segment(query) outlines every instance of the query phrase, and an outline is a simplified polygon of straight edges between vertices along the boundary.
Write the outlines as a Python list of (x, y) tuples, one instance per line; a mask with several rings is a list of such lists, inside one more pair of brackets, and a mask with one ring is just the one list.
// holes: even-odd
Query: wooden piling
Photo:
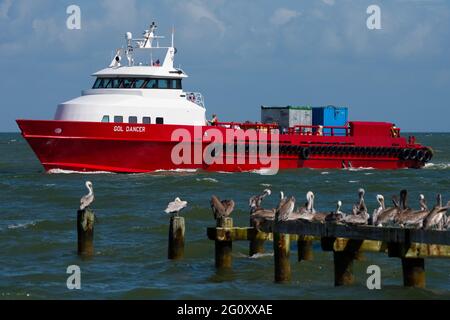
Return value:
[(185, 222), (184, 217), (174, 216), (170, 218), (169, 234), (168, 255), (168, 259), (175, 260), (182, 259), (184, 256)]
[(425, 280), (425, 262), (423, 258), (401, 258), (402, 262), (403, 278), (404, 286), (410, 287), (425, 288), (426, 281)]
[(333, 246), (334, 264), (335, 282), (335, 286), (349, 285), (353, 284), (354, 280), (353, 271), (353, 261), (357, 259), (360, 250), (363, 243), (362, 240), (349, 239), (345, 241), (345, 246), (344, 250), (337, 250), (342, 239), (337, 239)]
[(77, 248), (78, 255), (86, 257), (93, 256), (94, 254), (94, 247), (93, 243), (94, 237), (94, 226), (95, 214), (91, 209), (87, 208), (86, 209), (77, 211), (77, 236), (78, 250)]
[(334, 266), (335, 282), (335, 286), (349, 285), (353, 284), (354, 280), (353, 271), (353, 261), (355, 258), (355, 253), (350, 251), (333, 251), (334, 259)]
[[(222, 241), (215, 239), (215, 265), (217, 269), (232, 268), (232, 241), (226, 240)], [(233, 223), (232, 218), (223, 218), (217, 219), (216, 224), (216, 228), (223, 228), (225, 231), (225, 233), (232, 233)]]
[(253, 237), (250, 239), (249, 244), (249, 255), (250, 257), (256, 254), (260, 254), (265, 252), (264, 247), (264, 242), (266, 241), (260, 238), (263, 238), (258, 236), (261, 232), (258, 230), (255, 223), (251, 221), (250, 223), (251, 227), (255, 228), (256, 232), (255, 232)]
[(291, 272), (290, 259), (290, 239), (289, 234), (284, 234), (275, 232), (273, 235), (274, 257), (275, 271), (275, 282), (287, 282), (291, 280)]
[(308, 261), (313, 260), (313, 255), (312, 240), (309, 240), (310, 237), (304, 236), (299, 236), (299, 237), (297, 241), (298, 251), (298, 260), (299, 262), (303, 260)]

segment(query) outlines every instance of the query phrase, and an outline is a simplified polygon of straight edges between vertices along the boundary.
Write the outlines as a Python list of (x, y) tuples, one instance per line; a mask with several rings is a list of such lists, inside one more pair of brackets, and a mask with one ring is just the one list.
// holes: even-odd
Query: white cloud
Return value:
[(274, 25), (278, 25), (278, 26), (286, 24), (292, 20), (293, 19), (300, 15), (300, 12), (293, 10), (285, 8), (278, 8), (274, 13), (270, 19), (270, 23)]
[(335, 0), (322, 0), (322, 2), (328, 5), (334, 5), (335, 4)]
[(420, 24), (394, 47), (394, 52), (395, 56), (402, 58), (408, 56), (418, 53), (422, 51), (426, 48), (426, 43), (432, 33), (433, 29), (430, 25)]
[(8, 14), (10, 7), (11, 9), (12, 4), (12, 0), (5, 0), (1, 3), (0, 4), (0, 18), (8, 18)]
[(183, 2), (182, 7), (182, 11), (190, 16), (193, 20), (197, 21), (203, 19), (209, 20), (215, 24), (222, 34), (225, 32), (225, 24), (210, 10), (199, 1), (192, 1), (190, 2)]

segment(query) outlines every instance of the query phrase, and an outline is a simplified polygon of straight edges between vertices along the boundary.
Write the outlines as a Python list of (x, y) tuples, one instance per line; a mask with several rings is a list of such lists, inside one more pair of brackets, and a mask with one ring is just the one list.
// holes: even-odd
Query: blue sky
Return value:
[[(90, 74), (109, 65), (113, 50), (124, 45), (124, 34), (127, 30), (139, 35), (153, 21), (158, 22), (160, 34), (168, 35), (174, 24), (176, 31), (176, 65), (180, 65), (190, 76), (184, 83), (184, 89), (203, 92), (209, 114), (218, 113), (220, 120), (259, 120), (260, 105), (341, 105), (350, 107), (350, 120), (393, 121), (405, 131), (449, 131), (450, 105), (450, 0), (354, 0), (275, 1), (199, 0), (172, 1), (104, 0), (94, 1), (0, 0), (0, 68), (2, 76), (0, 112), (0, 131), (16, 131), (15, 118), (52, 119), (57, 103), (76, 97), (82, 89), (92, 86)], [(81, 7), (81, 30), (67, 30), (66, 25), (66, 7), (74, 3)], [(367, 7), (373, 3), (381, 7), (381, 30), (370, 30), (366, 27)]]

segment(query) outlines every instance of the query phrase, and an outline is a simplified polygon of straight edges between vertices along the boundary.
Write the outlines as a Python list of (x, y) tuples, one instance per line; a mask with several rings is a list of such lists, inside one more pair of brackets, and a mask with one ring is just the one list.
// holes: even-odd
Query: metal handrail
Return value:
[(279, 126), (276, 124), (270, 124), (256, 123), (248, 122), (244, 123), (238, 122), (217, 122), (213, 125), (217, 126), (229, 128), (234, 129), (241, 129), (245, 130), (249, 129), (262, 130), (267, 130), (267, 131), (275, 129), (279, 129)]
[[(309, 135), (316, 136), (350, 136), (350, 128), (347, 126), (330, 126), (310, 125), (296, 125), (289, 128), (288, 131), (289, 134)], [(343, 130), (345, 133), (338, 133), (334, 130)]]

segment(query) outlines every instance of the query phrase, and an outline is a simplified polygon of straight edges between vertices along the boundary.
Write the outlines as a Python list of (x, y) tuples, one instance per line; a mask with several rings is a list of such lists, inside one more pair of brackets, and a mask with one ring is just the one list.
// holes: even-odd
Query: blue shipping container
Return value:
[[(313, 111), (312, 120), (313, 125), (332, 126), (345, 126), (348, 121), (348, 108), (344, 107), (326, 106), (324, 107), (314, 107), (312, 111)], [(333, 131), (335, 135), (345, 135), (345, 130), (341, 129), (341, 130), (338, 129)], [(326, 135), (330, 135), (331, 131), (330, 129), (326, 129), (322, 132)]]

